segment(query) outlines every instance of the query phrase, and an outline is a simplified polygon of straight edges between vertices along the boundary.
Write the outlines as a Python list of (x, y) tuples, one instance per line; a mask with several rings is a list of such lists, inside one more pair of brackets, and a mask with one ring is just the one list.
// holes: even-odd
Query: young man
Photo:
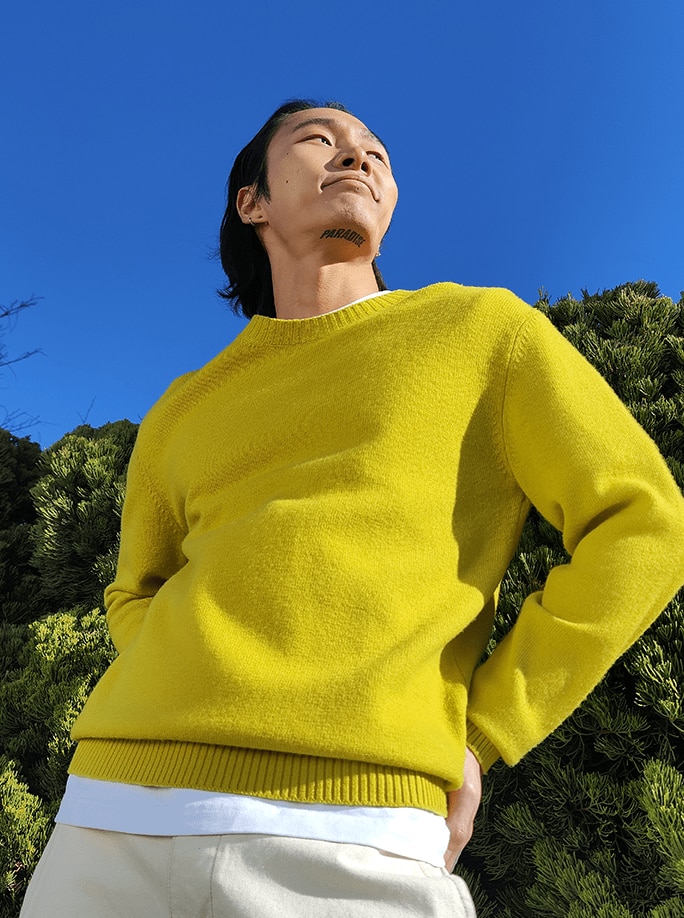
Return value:
[[(106, 593), (109, 625), (119, 656), (101, 680), (73, 729), (78, 744), (57, 826), (25, 900), (25, 916), (167, 915), (472, 916), (475, 910), (463, 882), (449, 872), (470, 835), (480, 796), (480, 775), (500, 757), (512, 765), (563, 721), (663, 608), (684, 579), (684, 503), (657, 450), (602, 379), (546, 320), (507, 291), (440, 284), (417, 291), (387, 291), (374, 262), (398, 197), (386, 148), (362, 122), (338, 106), (298, 102), (280, 108), (234, 162), (221, 235), (221, 256), (229, 281), (226, 292), (252, 321), (209, 365), (176, 381), (143, 421), (130, 466), (117, 577)], [(531, 503), (562, 531), (572, 562), (552, 571), (543, 590), (526, 598), (515, 626), (484, 665), (478, 665), (490, 632), (498, 589)]]

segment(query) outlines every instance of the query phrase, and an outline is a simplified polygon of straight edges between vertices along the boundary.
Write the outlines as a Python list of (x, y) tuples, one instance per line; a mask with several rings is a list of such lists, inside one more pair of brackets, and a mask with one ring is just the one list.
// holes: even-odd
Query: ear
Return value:
[(256, 197), (256, 192), (254, 186), (250, 185), (241, 188), (238, 192), (236, 200), (236, 207), (239, 215), (243, 223), (247, 224), (251, 222), (254, 225), (262, 224), (266, 222), (265, 215), (261, 206), (260, 199)]

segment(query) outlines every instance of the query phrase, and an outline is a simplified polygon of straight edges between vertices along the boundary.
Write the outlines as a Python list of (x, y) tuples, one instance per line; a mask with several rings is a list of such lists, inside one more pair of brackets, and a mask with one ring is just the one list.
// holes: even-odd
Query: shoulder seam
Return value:
[(513, 366), (517, 359), (519, 348), (529, 333), (529, 329), (538, 314), (531, 306), (530, 311), (521, 321), (512, 342), (505, 374), (501, 407), (500, 427), (504, 461), (510, 474), (517, 480), (514, 469), (514, 463), (507, 444), (505, 417), (506, 411), (506, 404), (509, 392), (509, 387)]
[(145, 481), (147, 488), (158, 510), (171, 521), (180, 534), (185, 535), (187, 530), (179, 521), (171, 508), (164, 499), (154, 482), (149, 472), (145, 463), (141, 461), (141, 456), (136, 457), (137, 470), (141, 476)]

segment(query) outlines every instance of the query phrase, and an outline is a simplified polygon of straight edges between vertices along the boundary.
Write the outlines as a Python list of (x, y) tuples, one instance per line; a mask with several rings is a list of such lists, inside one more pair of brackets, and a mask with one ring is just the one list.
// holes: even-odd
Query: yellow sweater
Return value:
[[(445, 813), (445, 791), (461, 784), (466, 741), (486, 770), (499, 756), (512, 765), (567, 717), (668, 602), (684, 579), (684, 502), (655, 446), (601, 378), (543, 316), (506, 291), (439, 284), (416, 292), (397, 291), (318, 317), (290, 321), (256, 316), (228, 347), (205, 367), (176, 381), (143, 420), (130, 466), (117, 577), (106, 592), (109, 626), (119, 655), (95, 689), (73, 730), (77, 746), (71, 773), (104, 780), (238, 792), (286, 800), (371, 805), (413, 805)], [(528, 597), (512, 630), (485, 664), (478, 666), (491, 629), (497, 590), (517, 543), (531, 501), (562, 533), (573, 563), (553, 569), (543, 590)]]

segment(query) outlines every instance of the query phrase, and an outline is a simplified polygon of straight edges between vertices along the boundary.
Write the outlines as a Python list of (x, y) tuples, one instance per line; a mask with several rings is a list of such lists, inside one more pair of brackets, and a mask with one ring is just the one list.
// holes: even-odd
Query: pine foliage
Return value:
[(5, 756), (0, 756), (0, 891), (0, 918), (14, 918), (18, 914), (26, 883), (28, 869), (35, 865), (48, 839), (54, 814), (39, 797), (29, 791), (27, 786), (19, 778), (15, 764)]
[(16, 918), (27, 883), (45, 844), (64, 789), (73, 745), (69, 732), (89, 693), (114, 656), (101, 606), (103, 584), (113, 578), (126, 470), (137, 428), (126, 420), (99, 428), (81, 427), (41, 454), (38, 446), (0, 430), (0, 518), (0, 611), (0, 810), (0, 918)]
[(94, 430), (87, 426), (80, 427), (47, 450), (42, 457), (43, 474), (32, 490), (38, 519), (34, 534), (35, 548), (32, 562), (40, 574), (42, 608), (54, 611), (90, 604), (95, 596), (99, 603), (103, 588), (113, 579), (118, 551), (120, 517), (124, 494), (126, 470), (136, 431), (136, 426), (125, 420)]
[[(96, 609), (88, 613), (65, 612), (52, 615), (27, 625), (3, 624), (0, 628), (0, 643), (14, 651), (12, 659), (7, 651), (3, 655), (3, 678), (0, 687), (0, 796), (0, 872), (5, 878), (4, 891), (0, 891), (0, 914), (18, 902), (44, 845), (65, 786), (68, 766), (73, 749), (69, 730), (95, 684), (114, 656), (103, 615)], [(8, 916), (17, 912), (5, 911)]]
[(32, 545), (32, 526), (37, 515), (30, 494), (39, 474), (40, 447), (28, 438), (18, 438), (6, 430), (0, 429), (0, 621), (23, 621), (29, 616), (33, 597), (39, 586), (39, 577), (31, 565)]
[[(643, 637), (618, 662), (580, 708), (560, 728), (512, 769), (498, 763), (486, 778), (483, 805), (472, 840), (462, 858), (462, 870), (480, 879), (474, 895), (479, 914), (515, 918), (597, 918), (667, 918), (684, 915), (684, 589)], [(536, 305), (605, 377), (658, 445), (680, 486), (684, 489), (684, 298), (676, 304), (660, 294), (656, 285), (640, 281), (577, 300), (570, 295), (552, 305), (543, 293)], [(491, 650), (512, 625), (523, 598), (542, 585), (551, 566), (568, 561), (559, 534), (533, 510), (526, 525), (517, 554), (504, 581)]]

